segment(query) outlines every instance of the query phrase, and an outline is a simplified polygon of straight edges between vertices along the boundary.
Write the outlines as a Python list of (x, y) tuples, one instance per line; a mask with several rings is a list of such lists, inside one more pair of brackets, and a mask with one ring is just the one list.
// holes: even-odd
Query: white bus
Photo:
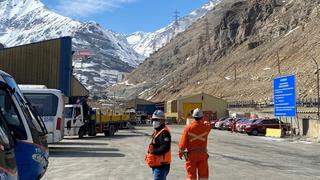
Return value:
[(59, 90), (55, 89), (46, 89), (46, 87), (35, 86), (31, 85), (19, 85), (22, 91), (25, 96), (30, 102), (38, 111), (44, 122), (48, 132), (47, 142), (50, 144), (59, 142), (63, 139), (64, 135), (64, 97), (63, 93)]

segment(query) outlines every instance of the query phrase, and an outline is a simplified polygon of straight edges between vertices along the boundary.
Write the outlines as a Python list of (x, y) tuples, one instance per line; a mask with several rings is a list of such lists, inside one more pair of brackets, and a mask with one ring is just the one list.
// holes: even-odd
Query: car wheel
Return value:
[(257, 136), (259, 135), (259, 133), (257, 129), (253, 129), (251, 133), (252, 135)]
[(283, 128), (281, 132), (281, 136), (283, 137), (287, 134), (286, 133), (287, 130)]

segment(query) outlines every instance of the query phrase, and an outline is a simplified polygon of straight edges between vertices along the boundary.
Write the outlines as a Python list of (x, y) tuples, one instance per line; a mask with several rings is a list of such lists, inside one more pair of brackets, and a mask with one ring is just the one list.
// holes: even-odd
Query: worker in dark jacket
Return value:
[(165, 119), (163, 111), (158, 110), (156, 111), (155, 111), (152, 117), (152, 121), (153, 127), (155, 131), (152, 136), (152, 141), (150, 145), (149, 144), (148, 152), (146, 158), (146, 163), (152, 168), (154, 177), (154, 180), (166, 180), (166, 176), (168, 175), (170, 169), (171, 157), (171, 136), (170, 132), (168, 128), (165, 124)]

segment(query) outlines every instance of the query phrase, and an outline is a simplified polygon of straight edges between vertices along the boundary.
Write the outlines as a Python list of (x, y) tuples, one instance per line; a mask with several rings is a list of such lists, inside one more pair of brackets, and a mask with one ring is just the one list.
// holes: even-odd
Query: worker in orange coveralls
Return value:
[(186, 161), (187, 180), (207, 180), (209, 177), (208, 159), (207, 144), (208, 136), (211, 130), (211, 126), (210, 122), (203, 117), (203, 112), (199, 109), (195, 109), (193, 112), (193, 116), (195, 120), (192, 124), (186, 127), (184, 131), (181, 139), (179, 145), (179, 157), (181, 160), (184, 155)]

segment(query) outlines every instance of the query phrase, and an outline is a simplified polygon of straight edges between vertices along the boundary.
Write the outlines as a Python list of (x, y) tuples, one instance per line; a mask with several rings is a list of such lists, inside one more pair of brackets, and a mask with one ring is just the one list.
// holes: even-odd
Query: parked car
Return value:
[(222, 126), (222, 129), (227, 130), (232, 130), (232, 129), (234, 122), (239, 120), (241, 119), (230, 118), (230, 119), (224, 122)]
[(256, 120), (257, 119), (243, 119), (239, 120), (236, 124), (236, 131), (242, 133), (246, 132), (245, 131), (244, 128), (245, 130), (246, 125), (254, 123)]
[(229, 121), (231, 121), (229, 120), (233, 118), (227, 118), (225, 119), (224, 119), (220, 121), (218, 121), (215, 125), (216, 128), (221, 130), (224, 129), (224, 124)]
[(215, 125), (217, 122), (227, 119), (224, 117), (216, 120), (212, 120), (211, 123), (212, 128), (215, 129), (216, 128)]
[(280, 128), (279, 124), (281, 123), (281, 128), (283, 133), (285, 134), (286, 131), (290, 129), (290, 124), (283, 123), (283, 122), (278, 119), (260, 119), (251, 124), (247, 124), (245, 128), (245, 132), (249, 135), (254, 135), (256, 136), (260, 134), (265, 134), (267, 128), (273, 128), (278, 129)]

